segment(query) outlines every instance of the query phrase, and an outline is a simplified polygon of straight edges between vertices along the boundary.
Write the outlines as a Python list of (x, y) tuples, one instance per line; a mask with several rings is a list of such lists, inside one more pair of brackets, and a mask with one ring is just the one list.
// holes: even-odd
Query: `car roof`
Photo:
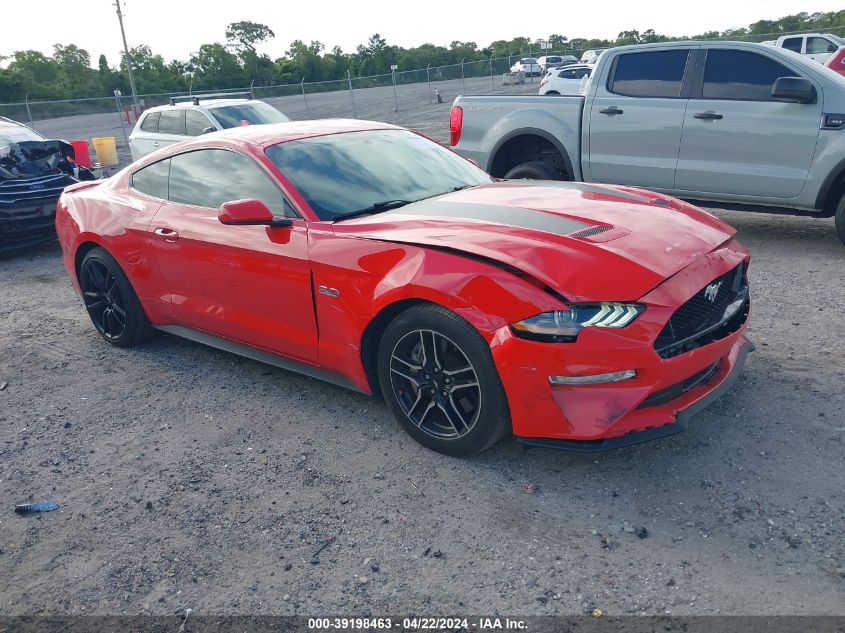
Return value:
[(188, 143), (192, 145), (204, 145), (204, 141), (210, 141), (215, 139), (242, 142), (262, 147), (266, 147), (280, 143), (333, 134), (373, 130), (400, 130), (405, 128), (379, 122), (354, 119), (324, 119), (320, 120), (294, 121), (270, 124), (242, 126), (234, 127), (200, 136)]
[(6, 117), (0, 116), (0, 129), (23, 129), (28, 130), (37, 136), (43, 139), (46, 139), (46, 137), (33, 128), (25, 124)]
[(17, 127), (15, 128), (24, 127), (29, 127), (6, 117), (0, 117), (0, 127)]
[(592, 69), (596, 66), (592, 64), (580, 63), (575, 64), (570, 64), (563, 66), (557, 66), (548, 70), (551, 72), (568, 70), (579, 69)]
[(208, 108), (236, 104), (256, 103), (259, 100), (241, 99), (212, 99), (204, 100), (199, 96), (200, 100), (199, 105), (194, 105), (191, 101), (179, 102), (172, 105), (167, 104), (148, 108), (144, 112), (155, 112), (178, 108)]

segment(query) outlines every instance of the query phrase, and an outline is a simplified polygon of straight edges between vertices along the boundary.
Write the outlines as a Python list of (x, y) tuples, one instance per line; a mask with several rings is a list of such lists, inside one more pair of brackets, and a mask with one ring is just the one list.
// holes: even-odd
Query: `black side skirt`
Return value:
[(362, 390), (344, 376), (322, 370), (317, 367), (278, 355), (205, 332), (187, 327), (175, 325), (160, 325), (154, 327), (158, 330), (229, 352), (254, 360), (321, 380), (361, 393), (370, 394)]

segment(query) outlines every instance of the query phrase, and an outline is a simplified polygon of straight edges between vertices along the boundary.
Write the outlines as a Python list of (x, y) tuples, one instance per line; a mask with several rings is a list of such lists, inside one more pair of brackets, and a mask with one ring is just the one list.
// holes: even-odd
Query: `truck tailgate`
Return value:
[(567, 154), (575, 173), (575, 179), (580, 179), (581, 123), (585, 99), (581, 96), (548, 96), (527, 95), (523, 96), (459, 96), (453, 105), (462, 109), (462, 124), (459, 140), (454, 149), (460, 154), (477, 162), (481, 167), (490, 172), (497, 150), (510, 139), (527, 134), (536, 134), (559, 145)]

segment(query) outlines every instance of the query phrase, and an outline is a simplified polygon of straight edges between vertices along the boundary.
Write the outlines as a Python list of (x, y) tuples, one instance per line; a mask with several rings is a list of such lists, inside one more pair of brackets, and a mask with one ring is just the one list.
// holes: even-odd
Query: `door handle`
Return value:
[(608, 115), (612, 115), (623, 114), (623, 110), (618, 108), (617, 106), (611, 106), (607, 108), (600, 109), (599, 112), (600, 113)]
[(719, 120), (723, 118), (723, 115), (719, 114), (714, 111), (706, 111), (704, 112), (700, 112), (693, 115), (695, 119), (710, 120)]
[(172, 243), (177, 241), (179, 238), (179, 233), (172, 229), (160, 227), (155, 229), (154, 232), (155, 235), (164, 238), (164, 241)]

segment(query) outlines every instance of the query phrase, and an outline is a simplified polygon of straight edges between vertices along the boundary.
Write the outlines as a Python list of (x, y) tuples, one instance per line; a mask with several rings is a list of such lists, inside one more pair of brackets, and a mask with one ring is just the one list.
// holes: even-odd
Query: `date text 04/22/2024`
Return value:
[(352, 630), (359, 629), (374, 630), (381, 629), (388, 630), (393, 628), (412, 631), (433, 630), (453, 630), (457, 629), (474, 630), (526, 630), (526, 624), (523, 620), (507, 618), (491, 617), (484, 617), (472, 620), (468, 618), (428, 617), (411, 617), (399, 619), (389, 618), (308, 618), (308, 630)]

